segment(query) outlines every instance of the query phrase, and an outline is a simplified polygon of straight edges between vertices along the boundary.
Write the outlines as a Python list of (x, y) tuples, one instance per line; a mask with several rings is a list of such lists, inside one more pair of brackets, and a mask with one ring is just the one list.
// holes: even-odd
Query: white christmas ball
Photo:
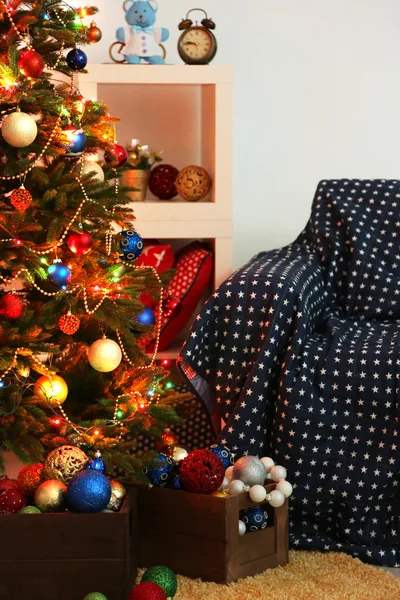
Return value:
[(17, 111), (6, 116), (2, 123), (1, 133), (5, 141), (9, 144), (14, 147), (20, 148), (28, 146), (37, 138), (37, 126), (35, 121), (29, 114)]
[(269, 504), (274, 507), (277, 508), (283, 505), (285, 501), (285, 497), (283, 493), (276, 489), (270, 493), (270, 497), (268, 500)]
[(239, 536), (241, 536), (245, 535), (246, 531), (246, 527), (245, 523), (241, 520), (239, 520)]
[(272, 480), (272, 478), (271, 473), (267, 473), (266, 478), (266, 480)]
[(267, 473), (269, 473), (270, 469), (275, 465), (274, 461), (270, 458), (268, 457), (264, 457), (262, 458), (261, 459), (262, 464), (263, 463)]
[(266, 490), (265, 489), (262, 485), (254, 485), (250, 490), (249, 494), (250, 498), (253, 502), (260, 503), (264, 502), (266, 498), (267, 494)]
[(105, 175), (103, 170), (101, 166), (96, 162), (86, 160), (82, 165), (81, 163), (77, 165), (76, 169), (78, 173), (81, 177), (91, 174), (94, 179), (96, 183), (103, 183), (105, 179)]
[(285, 479), (287, 475), (287, 472), (285, 468), (279, 465), (278, 465), (271, 467), (270, 473), (273, 480), (277, 482), (278, 482), (282, 479)]
[(234, 480), (229, 483), (229, 493), (232, 495), (239, 495), (245, 492), (244, 491), (245, 486), (243, 482), (239, 480)]
[(227, 468), (225, 472), (225, 476), (230, 479), (232, 479), (233, 475), (233, 466), (231, 466)]
[(91, 345), (88, 351), (88, 360), (91, 366), (96, 370), (100, 372), (107, 373), (115, 370), (120, 364), (122, 360), (122, 352), (120, 346), (114, 341), (110, 339), (105, 338), (98, 340)]
[(229, 484), (232, 481), (227, 477), (225, 476), (221, 485), (218, 489), (220, 491), (224, 490), (224, 489), (228, 488)]
[(277, 484), (276, 489), (277, 490), (283, 493), (285, 497), (290, 497), (292, 493), (293, 489), (292, 485), (287, 481), (283, 480)]

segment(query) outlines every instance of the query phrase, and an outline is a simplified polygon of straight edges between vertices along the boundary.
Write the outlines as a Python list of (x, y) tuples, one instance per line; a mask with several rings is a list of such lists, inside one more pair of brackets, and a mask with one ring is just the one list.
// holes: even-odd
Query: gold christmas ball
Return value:
[(106, 508), (115, 512), (119, 511), (123, 503), (125, 497), (127, 493), (127, 491), (123, 484), (116, 480), (110, 480), (111, 490), (111, 498), (109, 503)]
[(96, 24), (93, 20), (87, 32), (87, 37), (88, 41), (92, 43), (96, 43), (100, 41), (102, 38), (102, 31), (97, 26)]
[(172, 447), (169, 456), (175, 460), (177, 462), (178, 462), (184, 459), (188, 456), (189, 452), (189, 450), (182, 446), (178, 446), (178, 445)]
[(64, 500), (64, 495), (67, 490), (67, 486), (59, 480), (47, 480), (40, 485), (36, 490), (34, 496), (34, 504), (43, 512), (51, 512), (56, 511), (61, 508)]
[(105, 179), (105, 175), (103, 170), (101, 166), (96, 162), (87, 160), (82, 164), (78, 164), (76, 168), (77, 171), (80, 176), (83, 177), (90, 174), (97, 184), (103, 183)]
[(114, 341), (110, 339), (105, 338), (98, 340), (91, 345), (88, 351), (88, 360), (91, 366), (96, 370), (103, 373), (107, 373), (116, 369), (120, 364), (122, 360), (122, 352), (120, 346)]
[(4, 118), (1, 130), (2, 135), (6, 142), (12, 146), (19, 148), (28, 146), (36, 139), (37, 133), (37, 126), (35, 121), (29, 114), (18, 111), (16, 111)]
[(49, 403), (53, 406), (57, 407), (57, 402), (63, 405), (68, 395), (68, 388), (64, 379), (57, 375), (52, 375), (51, 377), (45, 376), (40, 377), (35, 384), (33, 390), (34, 394), (40, 398), (44, 402)]
[(187, 166), (178, 175), (175, 183), (179, 194), (186, 200), (191, 201), (197, 201), (202, 199), (207, 196), (211, 188), (211, 179), (206, 170), (198, 166)]
[(63, 446), (52, 451), (48, 456), (45, 462), (44, 477), (46, 479), (58, 480), (66, 484), (70, 482), (74, 475), (84, 469), (89, 459), (83, 451), (74, 446)]

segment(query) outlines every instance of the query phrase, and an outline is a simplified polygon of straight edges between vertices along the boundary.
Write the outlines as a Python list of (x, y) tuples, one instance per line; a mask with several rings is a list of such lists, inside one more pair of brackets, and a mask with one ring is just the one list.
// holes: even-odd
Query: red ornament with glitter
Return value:
[(19, 472), (18, 477), (18, 481), (23, 492), (27, 495), (33, 495), (36, 490), (42, 482), (43, 473), (44, 469), (44, 464), (37, 463), (35, 464), (27, 465)]
[(149, 189), (156, 197), (162, 200), (169, 200), (178, 195), (178, 192), (175, 183), (177, 177), (179, 173), (178, 169), (170, 165), (164, 164), (154, 167), (151, 171), (149, 181)]
[(12, 489), (4, 492), (0, 495), (0, 511), (4, 511), (10, 513), (17, 514), (26, 504), (26, 499), (23, 493), (16, 489)]
[(73, 335), (79, 330), (80, 324), (80, 320), (77, 316), (73, 315), (69, 312), (68, 314), (62, 316), (59, 320), (59, 327), (61, 331), (67, 335)]
[(208, 450), (195, 450), (188, 455), (180, 464), (180, 471), (179, 473), (182, 486), (186, 491), (203, 494), (210, 494), (218, 490), (224, 478), (225, 470), (223, 463), (214, 453)]
[(0, 495), (4, 492), (12, 489), (16, 489), (19, 491), (21, 491), (20, 485), (17, 479), (11, 479), (7, 477), (3, 477), (1, 478), (0, 479)]
[(22, 74), (30, 78), (34, 78), (39, 77), (43, 73), (45, 66), (45, 62), (42, 56), (37, 52), (33, 50), (25, 50), (21, 55), (18, 61), (18, 67)]
[(10, 197), (10, 201), (11, 203), (17, 211), (22, 212), (26, 210), (31, 206), (32, 202), (32, 196), (30, 192), (22, 185), (20, 188), (13, 191)]
[(75, 232), (70, 234), (67, 240), (67, 244), (70, 250), (75, 254), (79, 255), (83, 255), (90, 251), (93, 245), (94, 241), (92, 236), (88, 233), (84, 233), (80, 234)]
[(160, 586), (155, 583), (151, 582), (142, 582), (133, 588), (129, 596), (128, 600), (167, 600), (167, 597), (164, 591)]
[(112, 152), (105, 152), (105, 159), (106, 163), (113, 167), (119, 168), (125, 165), (128, 159), (128, 153), (126, 149), (122, 146), (118, 144), (114, 144)]
[(10, 293), (3, 296), (0, 300), (0, 316), (5, 318), (9, 320), (15, 320), (19, 319), (22, 315), (24, 311), (24, 307), (23, 302), (19, 296), (11, 293)]

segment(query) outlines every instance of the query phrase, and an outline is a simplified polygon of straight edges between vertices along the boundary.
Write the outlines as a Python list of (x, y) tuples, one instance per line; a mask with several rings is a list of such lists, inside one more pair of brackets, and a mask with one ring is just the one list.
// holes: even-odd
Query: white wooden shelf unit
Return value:
[[(77, 85), (85, 98), (103, 101), (108, 105), (111, 114), (122, 119), (117, 128), (118, 142), (127, 146), (133, 137), (155, 149), (164, 149), (164, 163), (174, 164), (179, 169), (190, 164), (198, 164), (206, 168), (212, 178), (213, 184), (211, 196), (204, 201), (194, 203), (186, 202), (179, 197), (170, 202), (160, 201), (149, 195), (146, 202), (133, 204), (137, 219), (136, 228), (145, 239), (174, 240), (185, 240), (202, 239), (212, 244), (215, 254), (214, 287), (223, 282), (232, 273), (233, 235), (232, 210), (232, 140), (233, 118), (233, 68), (221, 66), (130, 65), (98, 64), (89, 66), (89, 74), (78, 74)], [(173, 357), (178, 352), (175, 346), (159, 356)]]

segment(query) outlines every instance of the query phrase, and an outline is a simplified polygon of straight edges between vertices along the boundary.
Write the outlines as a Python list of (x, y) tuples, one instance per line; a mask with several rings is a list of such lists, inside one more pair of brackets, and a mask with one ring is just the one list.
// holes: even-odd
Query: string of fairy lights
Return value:
[[(102, 293), (102, 297), (90, 308), (89, 303), (90, 292), (87, 287), (79, 284), (69, 288), (63, 288), (55, 292), (49, 292), (36, 283), (35, 276), (29, 269), (23, 267), (10, 277), (0, 276), (1, 283), (10, 286), (22, 278), (44, 296), (53, 298), (57, 296), (68, 295), (82, 296), (85, 313), (91, 317), (104, 305), (105, 300), (117, 304), (113, 290), (95, 290)], [(18, 356), (29, 357), (30, 364), (36, 365), (38, 372), (46, 374), (50, 381), (49, 406), (53, 409), (57, 408), (64, 420), (79, 437), (83, 435), (96, 437), (100, 435), (100, 430), (94, 426), (86, 428), (78, 426), (70, 419), (53, 390), (52, 382), (55, 372), (42, 363), (30, 349), (21, 346), (16, 348), (9, 366), (5, 369), (0, 377), (0, 388), (4, 386), (7, 376), (18, 367)], [(45, 256), (54, 253), (57, 261), (57, 249), (61, 248), (78, 219), (82, 217), (82, 212), (86, 204), (95, 202), (88, 195), (82, 180), (82, 173), (86, 158), (82, 156), (77, 163), (80, 167), (75, 178), (81, 190), (83, 198), (57, 241), (45, 248), (35, 247), (30, 243), (15, 237), (0, 240), (1, 243), (11, 243), (24, 248), (41, 259), (42, 264), (46, 262)], [(136, 266), (129, 262), (120, 259), (120, 264), (133, 270), (151, 272), (159, 285), (159, 301), (156, 317), (154, 349), (148, 363), (144, 365), (137, 365), (131, 360), (123, 342), (121, 333), (118, 329), (115, 332), (122, 355), (127, 364), (137, 371), (154, 370), (159, 347), (162, 323), (163, 287), (160, 277), (154, 268), (145, 266)], [(134, 391), (117, 396), (114, 401), (113, 418), (105, 424), (121, 428), (115, 440), (115, 445), (120, 442), (124, 433), (124, 416), (120, 408), (120, 403), (123, 398), (130, 398), (139, 411), (158, 399), (159, 395), (149, 391), (149, 399), (145, 400), (140, 392)], [(13, 181), (19, 179), (23, 185), (28, 174), (38, 165), (56, 136), (60, 133), (60, 122), (67, 109), (62, 105), (54, 126), (42, 150), (24, 171), (12, 176), (0, 176), (1, 181)], [(12, 28), (20, 42), (24, 44), (28, 50), (33, 50), (28, 34), (21, 33), (13, 18), (11, 6), (4, 0), (0, 0), (0, 4), (4, 7)], [(110, 211), (106, 208), (110, 218), (110, 229), (106, 232), (106, 255), (111, 257), (113, 241), (116, 234), (112, 228), (115, 207)], [(66, 43), (61, 41), (59, 55), (54, 65), (44, 64), (47, 69), (56, 70), (60, 63)], [(54, 15), (59, 24), (65, 26), (65, 22), (57, 11), (53, 9)], [(114, 180), (114, 195), (118, 198), (119, 190), (118, 176)], [(75, 88), (73, 75), (71, 81), (71, 90)], [(69, 9), (73, 10), (81, 17), (77, 11), (65, 3)], [(125, 420), (134, 418), (135, 412)]]

